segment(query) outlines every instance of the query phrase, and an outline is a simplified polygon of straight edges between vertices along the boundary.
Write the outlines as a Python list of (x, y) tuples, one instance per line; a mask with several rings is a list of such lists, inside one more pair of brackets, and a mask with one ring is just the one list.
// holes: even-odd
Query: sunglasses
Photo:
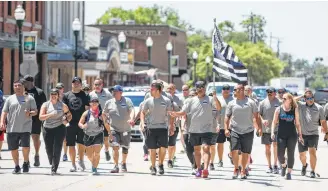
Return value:
[(275, 92), (272, 91), (267, 91), (267, 94), (271, 94)]
[(310, 98), (305, 98), (306, 101), (312, 101), (313, 99), (313, 97), (308, 97)]
[(184, 89), (181, 91), (189, 91), (189, 89)]
[(200, 89), (205, 88), (205, 86), (196, 86), (196, 89)]
[(56, 93), (52, 93), (49, 95), (59, 95)]
[(230, 90), (230, 88), (222, 88), (222, 90)]
[(94, 84), (94, 86), (100, 86), (102, 84)]
[(278, 91), (278, 94), (283, 94), (285, 92)]

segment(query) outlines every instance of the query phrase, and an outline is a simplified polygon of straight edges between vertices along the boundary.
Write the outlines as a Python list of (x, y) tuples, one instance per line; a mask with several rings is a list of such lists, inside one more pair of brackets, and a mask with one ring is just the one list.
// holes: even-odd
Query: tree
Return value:
[(249, 36), (250, 41), (255, 42), (253, 43), (260, 42), (264, 42), (266, 36), (264, 30), (265, 24), (266, 26), (266, 21), (264, 17), (260, 15), (258, 15), (251, 13), (251, 15), (245, 20), (244, 20), (240, 23), (241, 25), (245, 30), (245, 32), (247, 32)]

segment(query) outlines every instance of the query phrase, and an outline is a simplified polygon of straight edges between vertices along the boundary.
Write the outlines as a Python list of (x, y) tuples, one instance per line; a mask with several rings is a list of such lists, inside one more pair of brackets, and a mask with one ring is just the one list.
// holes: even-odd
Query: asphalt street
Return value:
[[(132, 142), (127, 164), (128, 172), (124, 173), (113, 174), (109, 173), (113, 165), (112, 161), (109, 162), (105, 161), (104, 151), (101, 152), (101, 159), (99, 167), (99, 175), (95, 176), (90, 175), (91, 167), (89, 160), (85, 159), (87, 170), (83, 172), (69, 173), (70, 162), (61, 162), (58, 171), (59, 175), (53, 176), (50, 175), (50, 166), (48, 162), (43, 141), (40, 156), (41, 166), (37, 168), (32, 166), (29, 173), (16, 175), (12, 174), (14, 165), (9, 151), (7, 151), (7, 144), (4, 143), (3, 150), (1, 154), (3, 159), (0, 162), (0, 190), (4, 191), (29, 190), (62, 190), (66, 191), (79, 190), (118, 190), (123, 191), (127, 190), (160, 191), (173, 191), (177, 190), (181, 191), (200, 190), (225, 190), (230, 191), (239, 190), (264, 190), (268, 191), (275, 190), (326, 190), (328, 181), (328, 170), (327, 166), (328, 156), (328, 147), (327, 143), (322, 141), (323, 137), (321, 135), (318, 151), (318, 160), (317, 171), (322, 177), (314, 179), (309, 178), (309, 171), (306, 178), (300, 175), (301, 164), (296, 153), (295, 169), (292, 175), (293, 180), (288, 181), (279, 175), (268, 174), (265, 172), (267, 168), (264, 152), (264, 146), (260, 144), (260, 138), (255, 137), (252, 156), (254, 160), (251, 170), (250, 175), (247, 180), (231, 180), (233, 168), (227, 156), (228, 148), (228, 144), (225, 145), (224, 163), (224, 167), (220, 168), (216, 167), (216, 171), (210, 171), (209, 179), (197, 179), (191, 175), (190, 165), (185, 154), (180, 153), (182, 147), (178, 141), (177, 156), (177, 161), (173, 169), (168, 169), (165, 164), (165, 174), (161, 176), (151, 176), (149, 170), (150, 163), (143, 161), (142, 142)], [(32, 147), (30, 156), (31, 166), (33, 163), (34, 149)], [(24, 163), (21, 160), (20, 164)]]

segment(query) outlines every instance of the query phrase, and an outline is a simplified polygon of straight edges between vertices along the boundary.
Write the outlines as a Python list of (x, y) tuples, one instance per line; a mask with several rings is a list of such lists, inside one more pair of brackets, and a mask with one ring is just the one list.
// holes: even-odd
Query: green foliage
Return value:
[(266, 26), (266, 21), (264, 17), (260, 15), (253, 14), (251, 13), (252, 15), (248, 18), (240, 23), (241, 25), (245, 30), (245, 32), (247, 32), (249, 36), (249, 39), (253, 42), (259, 42), (264, 41), (266, 36), (264, 30), (265, 24)]

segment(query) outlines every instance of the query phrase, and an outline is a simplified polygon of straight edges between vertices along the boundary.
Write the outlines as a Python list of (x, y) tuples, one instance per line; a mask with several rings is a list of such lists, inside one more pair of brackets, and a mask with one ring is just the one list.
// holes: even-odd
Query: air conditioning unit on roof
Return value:
[(135, 25), (135, 20), (126, 20), (125, 23), (127, 25)]
[(120, 18), (112, 18), (109, 20), (109, 24), (114, 24), (112, 25), (117, 24), (122, 24), (122, 22)]

